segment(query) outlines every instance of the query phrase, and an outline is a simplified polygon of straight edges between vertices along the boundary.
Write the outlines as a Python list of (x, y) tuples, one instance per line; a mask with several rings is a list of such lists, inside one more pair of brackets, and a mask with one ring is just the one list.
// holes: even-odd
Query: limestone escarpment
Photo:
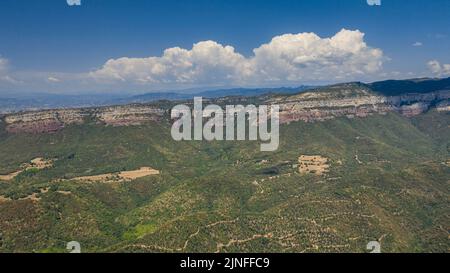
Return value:
[(412, 117), (423, 113), (436, 106), (439, 111), (449, 111), (450, 91), (446, 90), (433, 92), (422, 94), (406, 94), (399, 96), (393, 96), (389, 97), (380, 95), (363, 88), (349, 84), (344, 85), (340, 85), (339, 89), (323, 91), (319, 90), (286, 97), (281, 97), (270, 99), (267, 103), (280, 105), (280, 123), (287, 123), (295, 121), (303, 121), (308, 122), (323, 121), (339, 117), (366, 117), (373, 114), (385, 114), (389, 112), (396, 112), (408, 117)]
[[(450, 90), (444, 90), (425, 93), (412, 93), (395, 96), (385, 96), (371, 90), (364, 85), (351, 83), (325, 87), (291, 96), (283, 95), (263, 97), (264, 104), (276, 104), (280, 106), (280, 124), (296, 121), (315, 122), (328, 120), (340, 117), (354, 118), (358, 117), (362, 118), (375, 114), (386, 114), (390, 112), (395, 112), (407, 117), (413, 117), (434, 108), (438, 111), (450, 111)], [(82, 124), (88, 120), (111, 126), (121, 126), (140, 125), (146, 122), (161, 120), (166, 112), (171, 109), (155, 104), (150, 105), (142, 104), (102, 107), (82, 109), (66, 109), (48, 110), (11, 114), (2, 117), (6, 130), (10, 133), (38, 133), (55, 132), (69, 125)], [(229, 97), (210, 101), (207, 103), (240, 104), (245, 102), (229, 101)]]
[(164, 110), (155, 107), (144, 105), (129, 105), (127, 106), (117, 106), (83, 109), (61, 109), (11, 114), (4, 117), (4, 121), (6, 129), (9, 133), (46, 133), (58, 131), (69, 125), (82, 124), (88, 119), (92, 119), (95, 121), (108, 125), (116, 126), (139, 125), (147, 121), (157, 121), (163, 116)]
[(71, 109), (69, 110), (48, 110), (36, 112), (20, 113), (6, 116), (4, 120), (6, 124), (6, 130), (11, 133), (19, 133), (23, 132), (28, 133), (34, 133), (53, 132), (62, 129), (64, 126), (74, 124), (81, 124), (87, 114), (81, 110), (77, 109)]
[(145, 122), (150, 121), (158, 121), (163, 115), (165, 111), (161, 109), (144, 105), (127, 105), (123, 106), (104, 107), (94, 112), (93, 116), (97, 120), (108, 125), (119, 126), (135, 125), (139, 125)]

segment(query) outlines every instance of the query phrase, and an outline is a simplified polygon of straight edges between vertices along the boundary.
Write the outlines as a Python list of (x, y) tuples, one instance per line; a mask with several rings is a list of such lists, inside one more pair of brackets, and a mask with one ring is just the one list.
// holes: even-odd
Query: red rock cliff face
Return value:
[(47, 110), (45, 111), (22, 113), (5, 116), (6, 130), (11, 133), (40, 133), (57, 131), (63, 128), (64, 126), (72, 124), (82, 124), (85, 114), (82, 110)]
[(5, 116), (4, 120), (6, 129), (10, 133), (48, 133), (57, 131), (69, 125), (79, 124), (83, 124), (87, 117), (107, 125), (118, 126), (139, 125), (148, 121), (158, 121), (164, 114), (164, 110), (144, 105), (130, 105), (128, 106), (119, 106), (85, 109), (68, 109), (50, 110), (13, 114)]

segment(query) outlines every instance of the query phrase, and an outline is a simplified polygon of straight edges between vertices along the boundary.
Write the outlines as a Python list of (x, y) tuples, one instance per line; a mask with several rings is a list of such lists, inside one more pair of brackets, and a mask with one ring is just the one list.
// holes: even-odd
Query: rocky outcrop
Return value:
[(369, 90), (350, 84), (324, 90), (318, 90), (287, 97), (279, 97), (270, 99), (267, 103), (280, 105), (280, 124), (296, 121), (314, 122), (315, 121), (323, 121), (339, 117), (346, 117), (350, 118), (359, 117), (366, 117), (373, 114), (385, 114), (389, 112), (396, 112), (408, 117), (412, 117), (425, 112), (435, 105), (439, 111), (449, 111), (450, 91), (445, 90), (423, 94), (407, 94), (398, 96), (389, 97), (378, 95)]
[(10, 114), (4, 117), (4, 121), (6, 129), (9, 133), (44, 133), (55, 132), (69, 125), (82, 124), (87, 120), (91, 120), (108, 125), (116, 126), (139, 125), (148, 121), (158, 121), (164, 114), (164, 110), (155, 107), (144, 105), (131, 105), (127, 106), (117, 106), (83, 109), (62, 109)]
[[(384, 96), (374, 92), (364, 85), (351, 83), (327, 87), (289, 96), (284, 95), (265, 97), (259, 97), (267, 104), (276, 104), (280, 106), (280, 124), (296, 121), (303, 121), (308, 122), (323, 121), (341, 117), (353, 118), (358, 117), (365, 117), (375, 114), (386, 114), (390, 112), (396, 112), (407, 117), (412, 117), (425, 112), (434, 107), (439, 111), (450, 111), (450, 90), (446, 90), (416, 94), (405, 94), (398, 96)], [(116, 106), (80, 109), (69, 109), (47, 110), (6, 115), (3, 119), (6, 130), (10, 133), (38, 133), (55, 132), (69, 125), (81, 124), (89, 120), (99, 123), (112, 126), (123, 126), (138, 125), (151, 121), (159, 121), (169, 109), (164, 109), (156, 104), (149, 105), (143, 104), (133, 104), (135, 105)], [(222, 102), (227, 104), (228, 100), (219, 99), (210, 103)], [(244, 103), (235, 99), (234, 103)]]
[(431, 106), (430, 102), (417, 102), (419, 103), (414, 103), (410, 105), (403, 105), (395, 109), (393, 109), (397, 111), (404, 116), (409, 117), (411, 117), (419, 115), (427, 111), (430, 107)]
[(107, 107), (103, 108), (99, 111), (95, 111), (94, 118), (108, 125), (119, 126), (135, 125), (139, 125), (145, 122), (150, 121), (157, 121), (161, 118), (164, 113), (164, 110), (143, 105), (134, 105), (130, 106), (125, 106)]
[(36, 112), (20, 113), (6, 116), (4, 120), (6, 124), (6, 130), (11, 133), (19, 133), (23, 132), (28, 133), (35, 133), (52, 132), (57, 131), (68, 125), (75, 124), (81, 124), (87, 114), (83, 110), (72, 109), (68, 110), (49, 110)]

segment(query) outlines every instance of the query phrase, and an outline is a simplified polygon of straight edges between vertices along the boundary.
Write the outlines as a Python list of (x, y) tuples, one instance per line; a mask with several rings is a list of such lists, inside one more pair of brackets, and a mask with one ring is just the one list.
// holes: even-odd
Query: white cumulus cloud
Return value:
[(188, 50), (177, 47), (166, 49), (162, 57), (134, 58), (122, 58), (109, 60), (101, 69), (91, 73), (92, 76), (100, 80), (105, 80), (128, 81), (140, 83), (207, 83), (213, 81), (220, 83), (236, 79), (241, 76), (240, 72), (245, 70), (246, 60), (243, 56), (235, 52), (234, 48), (230, 46), (223, 46), (213, 41), (206, 41), (195, 44), (191, 50)]
[(60, 82), (60, 79), (57, 78), (52, 76), (49, 76), (47, 79), (49, 82), (56, 83)]
[(382, 50), (368, 46), (364, 40), (364, 34), (358, 30), (349, 30), (343, 29), (332, 37), (324, 39), (313, 33), (287, 34), (275, 37), (269, 42), (254, 49), (252, 56), (246, 57), (239, 53), (231, 46), (225, 46), (213, 41), (204, 41), (194, 44), (190, 50), (177, 47), (166, 49), (162, 56), (143, 58), (122, 58), (109, 60), (99, 69), (90, 73), (90, 77), (100, 82), (118, 82), (138, 84), (211, 84), (248, 85), (270, 83), (283, 83), (320, 80), (330, 80), (334, 79), (343, 80), (358, 76), (379, 72), (385, 59)]
[(450, 76), (450, 64), (441, 64), (439, 61), (435, 60), (430, 60), (427, 65), (430, 70), (434, 75), (439, 77), (446, 76)]

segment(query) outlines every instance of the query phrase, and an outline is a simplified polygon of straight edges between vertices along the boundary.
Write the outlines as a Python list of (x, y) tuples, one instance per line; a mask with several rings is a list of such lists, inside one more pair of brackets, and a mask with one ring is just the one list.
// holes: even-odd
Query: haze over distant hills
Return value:
[[(195, 91), (195, 89), (163, 92), (154, 92), (137, 95), (104, 94), (80, 95), (45, 94), (45, 93), (22, 95), (0, 95), (0, 113), (10, 113), (19, 111), (40, 110), (44, 109), (67, 108), (89, 107), (113, 105), (120, 105), (134, 103), (146, 103), (161, 100), (182, 100), (191, 99), (195, 96), (200, 96), (206, 98), (215, 98), (231, 96), (243, 96), (248, 97), (266, 94), (293, 94), (302, 92), (307, 90), (322, 89), (318, 86), (300, 86), (298, 87), (258, 88), (246, 88), (216, 89), (201, 91)], [(450, 89), (450, 78), (439, 79), (435, 78), (422, 78), (420, 79), (398, 80), (391, 80), (381, 81), (367, 84), (361, 83), (357, 83), (369, 88), (373, 91), (385, 96), (394, 96), (406, 93), (426, 93), (441, 90), (446, 90)]]
[(161, 100), (181, 100), (190, 99), (197, 95), (206, 98), (214, 98), (230, 96), (256, 96), (269, 93), (280, 94), (289, 94), (298, 93), (313, 88), (312, 86), (300, 86), (297, 87), (261, 88), (244, 88), (222, 89), (216, 89), (203, 91), (187, 90), (148, 93), (137, 95), (127, 95), (112, 94), (74, 95), (50, 94), (43, 93), (22, 95), (0, 95), (0, 113), (8, 113), (20, 111), (49, 109), (60, 108), (67, 108), (88, 107), (125, 104), (134, 103), (144, 103)]

